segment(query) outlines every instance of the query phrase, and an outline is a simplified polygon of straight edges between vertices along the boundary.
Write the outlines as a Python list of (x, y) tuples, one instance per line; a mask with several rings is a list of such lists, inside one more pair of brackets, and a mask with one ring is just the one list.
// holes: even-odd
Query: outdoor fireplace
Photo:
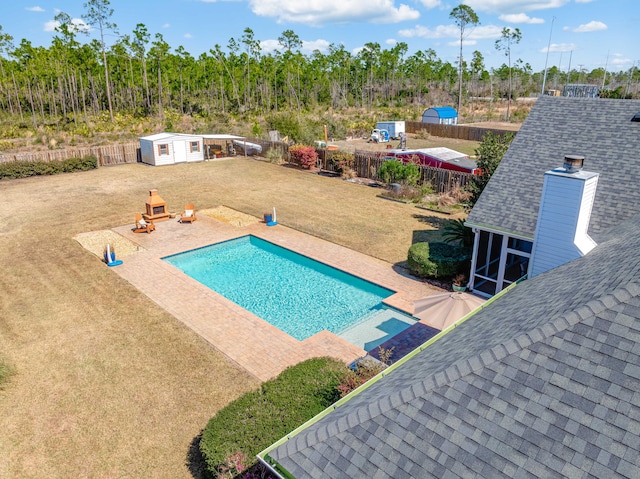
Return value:
[(150, 221), (161, 221), (169, 218), (169, 214), (167, 210), (167, 206), (165, 201), (160, 197), (156, 188), (149, 191), (150, 196), (146, 202), (146, 212), (143, 216), (145, 220)]

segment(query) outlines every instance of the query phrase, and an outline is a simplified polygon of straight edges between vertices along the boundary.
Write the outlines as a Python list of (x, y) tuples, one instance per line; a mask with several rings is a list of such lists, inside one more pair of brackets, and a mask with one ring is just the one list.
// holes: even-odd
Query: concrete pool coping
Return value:
[(331, 356), (349, 363), (365, 355), (366, 351), (327, 331), (323, 331), (303, 341), (299, 341), (196, 281), (162, 260), (166, 256), (251, 234), (397, 292), (383, 302), (408, 314), (412, 313), (414, 300), (433, 294), (439, 291), (428, 284), (399, 273), (388, 263), (347, 248), (281, 225), (269, 227), (262, 223), (240, 227), (200, 214), (197, 221), (190, 224), (182, 224), (173, 219), (156, 223), (156, 232), (133, 234), (132, 225), (123, 225), (112, 230), (140, 246), (142, 250), (126, 257), (123, 264), (111, 269), (199, 335), (223, 354), (261, 381), (274, 377), (287, 367), (309, 358), (321, 356)]

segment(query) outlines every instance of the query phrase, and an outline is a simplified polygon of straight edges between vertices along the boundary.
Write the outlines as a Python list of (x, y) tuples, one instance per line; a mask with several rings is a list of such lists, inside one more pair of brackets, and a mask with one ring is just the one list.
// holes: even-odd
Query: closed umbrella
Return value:
[(465, 292), (447, 292), (433, 295), (414, 301), (414, 316), (431, 326), (438, 329), (443, 330), (456, 322), (470, 312), (474, 310), (484, 303), (484, 299)]

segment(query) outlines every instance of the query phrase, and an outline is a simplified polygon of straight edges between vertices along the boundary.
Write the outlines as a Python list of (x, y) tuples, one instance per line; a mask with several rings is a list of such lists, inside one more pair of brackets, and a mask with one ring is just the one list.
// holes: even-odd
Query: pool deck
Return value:
[(190, 224), (182, 224), (173, 219), (156, 223), (156, 230), (150, 234), (132, 232), (132, 225), (116, 227), (114, 231), (140, 246), (142, 250), (125, 258), (122, 265), (110, 268), (156, 303), (198, 334), (219, 351), (261, 381), (274, 377), (287, 367), (309, 358), (329, 355), (349, 363), (365, 355), (365, 351), (330, 332), (323, 331), (303, 341), (297, 340), (218, 294), (160, 259), (165, 256), (250, 234), (259, 237), (390, 289), (397, 292), (384, 302), (411, 315), (414, 300), (440, 292), (428, 284), (397, 272), (391, 264), (279, 224), (270, 228), (263, 223), (238, 227), (205, 215), (198, 215), (198, 220)]

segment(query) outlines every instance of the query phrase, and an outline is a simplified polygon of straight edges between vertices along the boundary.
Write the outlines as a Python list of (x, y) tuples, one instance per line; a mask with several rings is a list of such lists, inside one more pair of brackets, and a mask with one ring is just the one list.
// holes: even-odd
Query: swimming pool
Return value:
[(393, 291), (347, 273), (252, 235), (250, 235), (162, 258), (162, 259), (211, 289), (282, 330), (298, 340), (303, 340), (325, 329), (339, 335), (342, 331), (353, 329), (354, 325), (367, 320), (375, 315), (392, 309), (383, 304), (382, 300), (392, 295)]

